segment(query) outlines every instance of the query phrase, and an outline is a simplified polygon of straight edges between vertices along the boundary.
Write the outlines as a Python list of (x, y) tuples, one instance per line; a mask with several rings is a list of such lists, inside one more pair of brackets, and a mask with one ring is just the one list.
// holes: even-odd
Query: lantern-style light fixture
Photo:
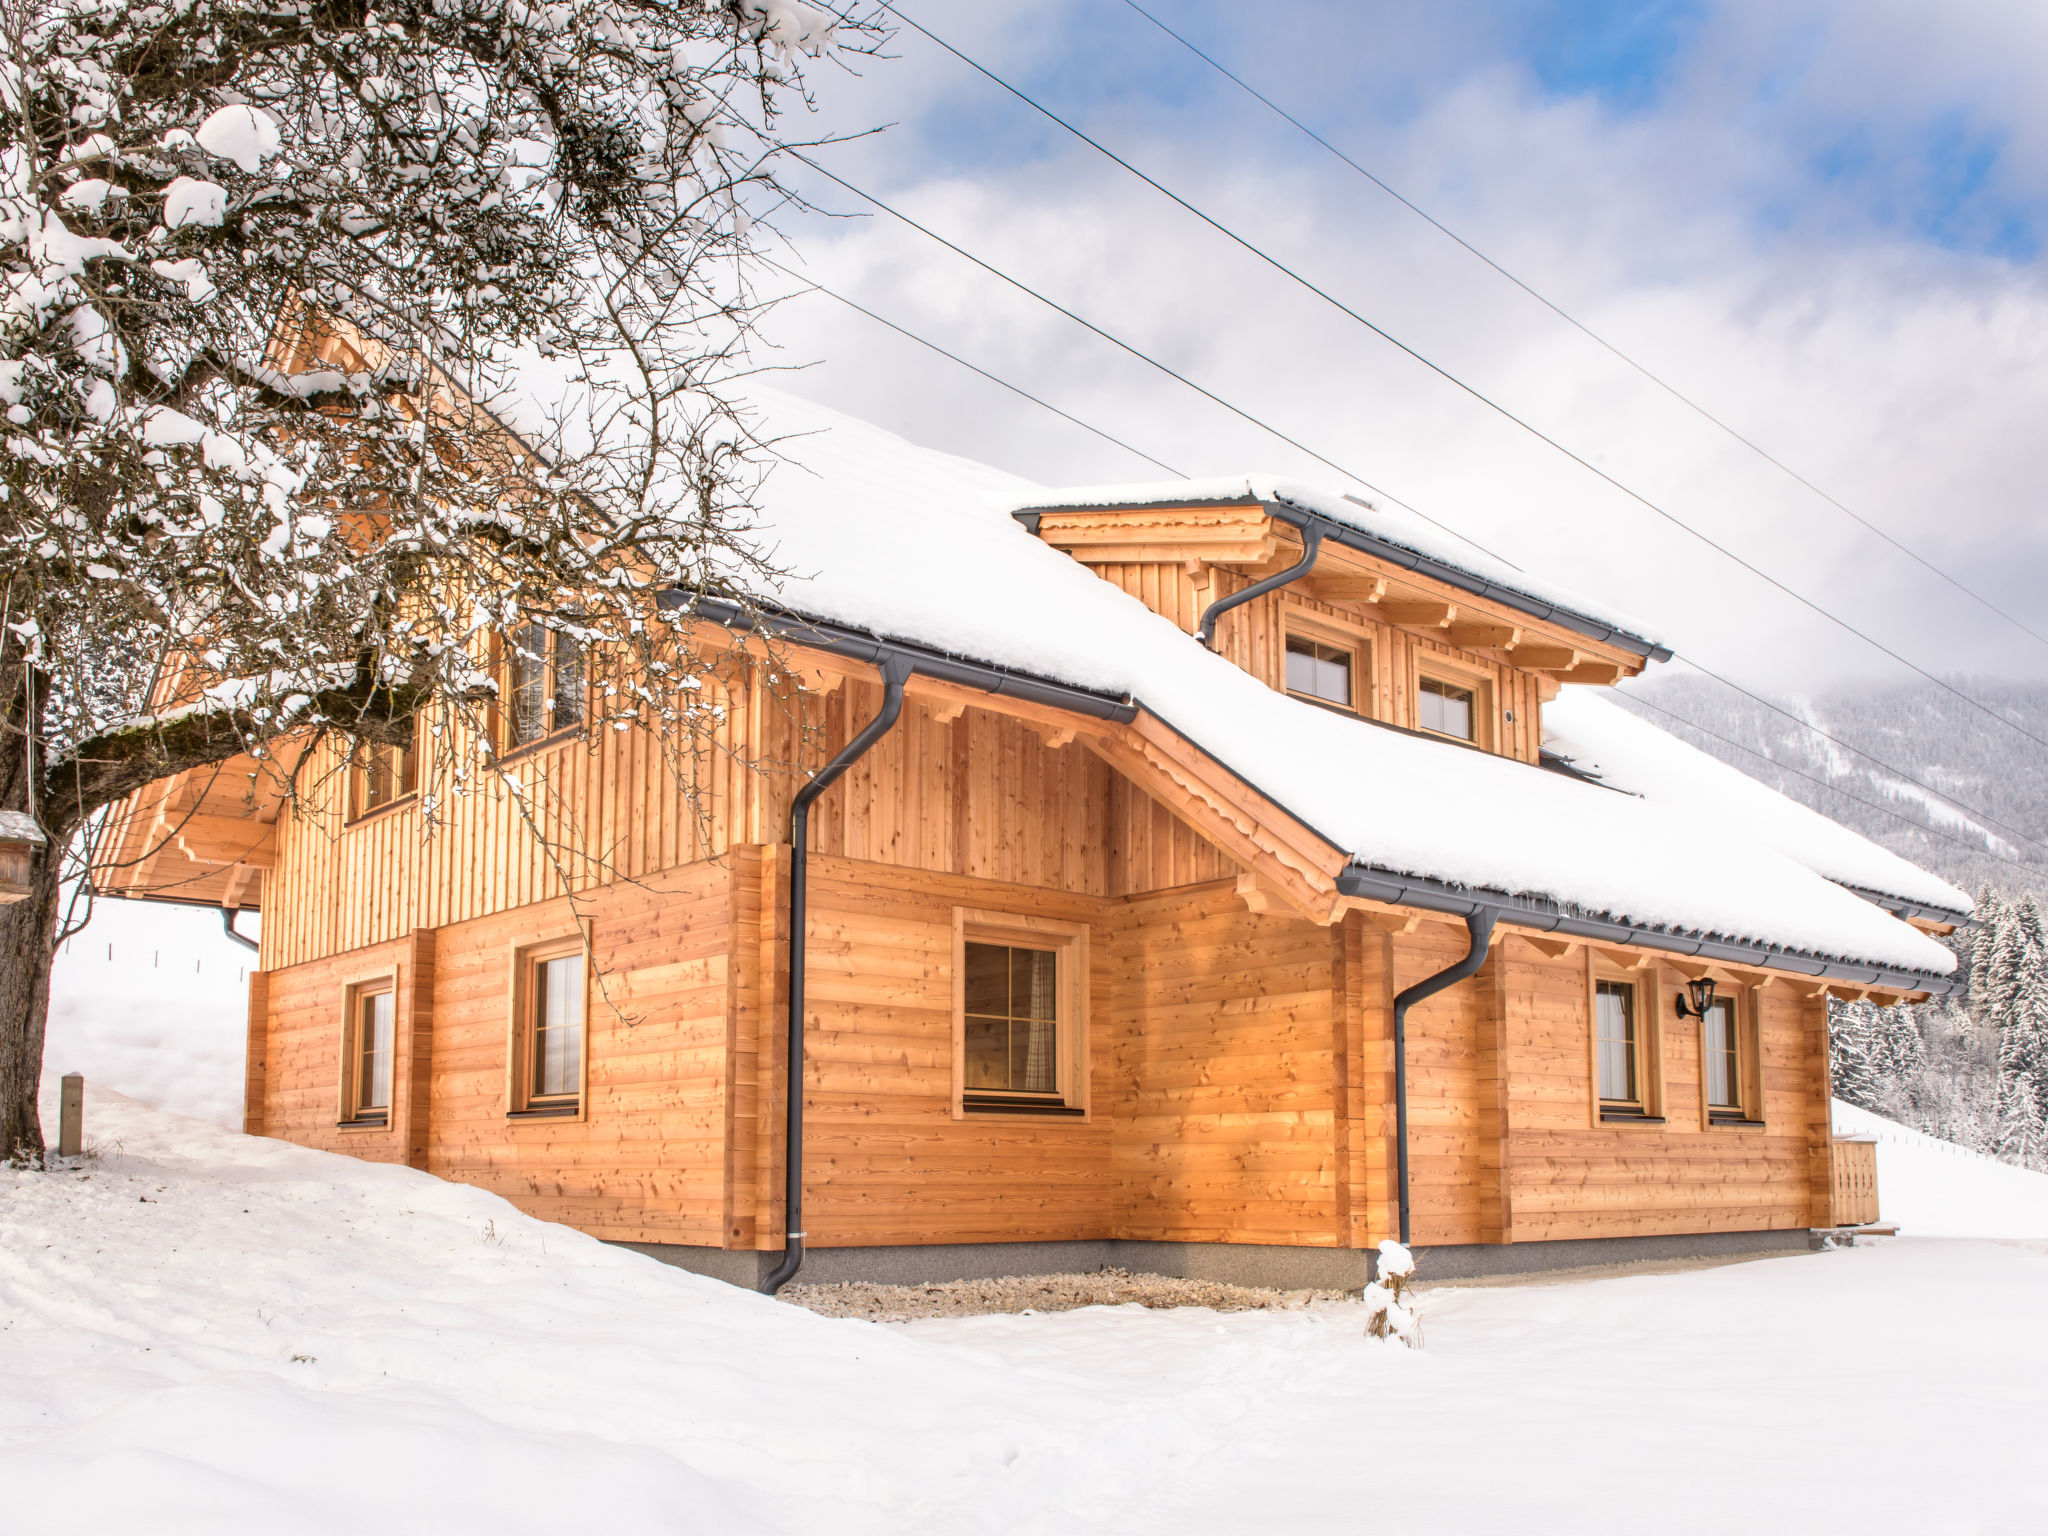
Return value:
[(1677, 1001), (1677, 1013), (1680, 1018), (1693, 1017), (1704, 1018), (1714, 1008), (1716, 997), (1716, 984), (1713, 978), (1704, 976), (1688, 982), (1684, 991), (1679, 994)]

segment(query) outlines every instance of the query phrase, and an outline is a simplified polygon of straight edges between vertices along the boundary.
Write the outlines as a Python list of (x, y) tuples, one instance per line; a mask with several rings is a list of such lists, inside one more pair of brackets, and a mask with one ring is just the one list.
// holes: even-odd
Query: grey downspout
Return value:
[(807, 889), (807, 827), (809, 807), (892, 727), (901, 713), (905, 684), (914, 669), (906, 657), (887, 654), (878, 663), (884, 681), (884, 698), (879, 714), (795, 794), (791, 808), (790, 921), (787, 1027), (785, 1152), (785, 1245), (781, 1262), (760, 1284), (759, 1291), (772, 1296), (794, 1277), (803, 1261), (805, 1231), (802, 1218), (805, 966)]
[(1308, 574), (1316, 561), (1324, 531), (1318, 522), (1304, 522), (1299, 529), (1303, 543), (1303, 556), (1297, 563), (1242, 590), (1218, 599), (1209, 605), (1200, 618), (1197, 631), (1201, 643), (1212, 650), (1216, 622), (1223, 613), (1286, 585)]
[(222, 907), (221, 912), (223, 927), (228, 938), (252, 951), (261, 951), (259, 942), (250, 938), (238, 931), (235, 925), (239, 909)]
[(1399, 1240), (1405, 1247), (1411, 1240), (1409, 1144), (1405, 1049), (1405, 1022), (1409, 1007), (1468, 978), (1479, 970), (1487, 958), (1497, 916), (1493, 908), (1479, 907), (1464, 915), (1470, 943), (1466, 957), (1399, 993), (1393, 1001), (1393, 1021), (1399, 1220)]

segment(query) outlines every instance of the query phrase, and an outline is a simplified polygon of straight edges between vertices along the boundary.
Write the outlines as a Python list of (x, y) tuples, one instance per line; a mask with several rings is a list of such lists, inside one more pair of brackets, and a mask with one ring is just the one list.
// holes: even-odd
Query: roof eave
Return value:
[[(1882, 988), (1945, 995), (1957, 987), (1953, 978), (1788, 950), (1777, 946), (1653, 928), (1608, 917), (1568, 912), (1552, 900), (1404, 875), (1351, 859), (1336, 877), (1339, 894), (1459, 915), (1490, 907), (1508, 924), (1596, 940)], [(1278, 809), (1282, 804), (1140, 700), (959, 657), (918, 642), (896, 639), (792, 610), (756, 608), (673, 589), (660, 595), (661, 608), (684, 610), (727, 628), (748, 631), (764, 628), (790, 643), (874, 665), (891, 654), (905, 657), (927, 676), (1121, 723), (1131, 722), (1143, 710)], [(1294, 820), (1346, 860), (1334, 841), (1298, 819)]]
[(1247, 497), (1183, 498), (1093, 506), (1053, 504), (1013, 510), (1011, 515), (1036, 537), (1045, 513), (1091, 513), (1162, 510), (1184, 507), (1259, 507), (1266, 515), (1297, 528), (1311, 522), (1320, 526), (1324, 539), (1389, 562), (1472, 595), (1613, 646), (1649, 661), (1669, 661), (1674, 654), (1669, 648), (1598, 619), (1506, 587), (1294, 503)]
[(1751, 941), (1733, 940), (1706, 933), (1656, 928), (1603, 916), (1571, 912), (1551, 899), (1482, 888), (1465, 888), (1355, 862), (1338, 877), (1338, 888), (1345, 894), (1396, 906), (1416, 907), (1462, 917), (1480, 909), (1492, 910), (1502, 922), (1583, 939), (1649, 949), (1686, 957), (1785, 971), (1858, 986), (1945, 996), (1959, 988), (1956, 977), (1819, 955)]

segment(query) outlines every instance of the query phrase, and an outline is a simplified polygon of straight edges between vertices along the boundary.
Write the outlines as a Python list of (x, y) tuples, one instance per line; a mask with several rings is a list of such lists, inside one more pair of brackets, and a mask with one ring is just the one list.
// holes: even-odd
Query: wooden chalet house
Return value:
[[(1644, 625), (1498, 564), (1399, 514), (1261, 479), (1053, 491), (913, 445), (799, 400), (760, 397), (792, 460), (769, 478), (764, 537), (793, 575), (771, 599), (795, 669), (752, 668), (724, 702), (735, 752), (756, 763), (796, 756), (791, 708), (819, 727), (807, 774), (707, 769), (708, 821), (685, 813), (646, 736), (579, 737), (584, 665), (566, 639), (538, 638), (544, 664), (505, 678), (504, 768), (548, 772), (555, 837), (603, 854), (602, 873), (560, 873), (502, 798), (470, 796), (427, 838), (406, 762), (387, 757), (296, 818), (227, 773), (169, 781), (126, 806), (97, 848), (103, 889), (262, 909), (261, 963), (249, 986), (247, 1129), (482, 1185), (531, 1212), (743, 1284), (765, 1283), (803, 1254), (806, 1278), (936, 1278), (1099, 1265), (1296, 1284), (1363, 1284), (1381, 1239), (1410, 1235), (1428, 1275), (1582, 1262), (1597, 1256), (1800, 1246), (1832, 1216), (1827, 998), (1922, 996), (1951, 986), (1942, 934), (1968, 914), (1964, 894), (1636, 720), (1593, 694), (1665, 655)], [(745, 647), (742, 616), (708, 604), (672, 618)]]

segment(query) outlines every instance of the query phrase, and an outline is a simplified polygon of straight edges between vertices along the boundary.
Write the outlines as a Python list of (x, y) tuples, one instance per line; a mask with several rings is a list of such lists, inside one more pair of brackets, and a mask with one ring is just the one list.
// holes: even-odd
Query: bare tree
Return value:
[(473, 788), (491, 751), (489, 732), (441, 729), (494, 698), (484, 638), (534, 621), (571, 634), (609, 669), (585, 730), (648, 726), (687, 746), (705, 722), (704, 662), (649, 617), (653, 591), (674, 584), (735, 596), (758, 588), (764, 557), (748, 538), (757, 445), (732, 391), (756, 315), (746, 274), (753, 227), (792, 200), (777, 178), (778, 113), (808, 104), (805, 70), (873, 49), (876, 26), (789, 0), (271, 0), (0, 0), (0, 265), (0, 809), (28, 813), (47, 835), (27, 900), (0, 907), (0, 1151), (40, 1153), (37, 1086), (66, 859), (94, 814), (156, 779), (239, 756), (293, 761), (319, 732), (394, 744), (431, 719), (446, 791)]

